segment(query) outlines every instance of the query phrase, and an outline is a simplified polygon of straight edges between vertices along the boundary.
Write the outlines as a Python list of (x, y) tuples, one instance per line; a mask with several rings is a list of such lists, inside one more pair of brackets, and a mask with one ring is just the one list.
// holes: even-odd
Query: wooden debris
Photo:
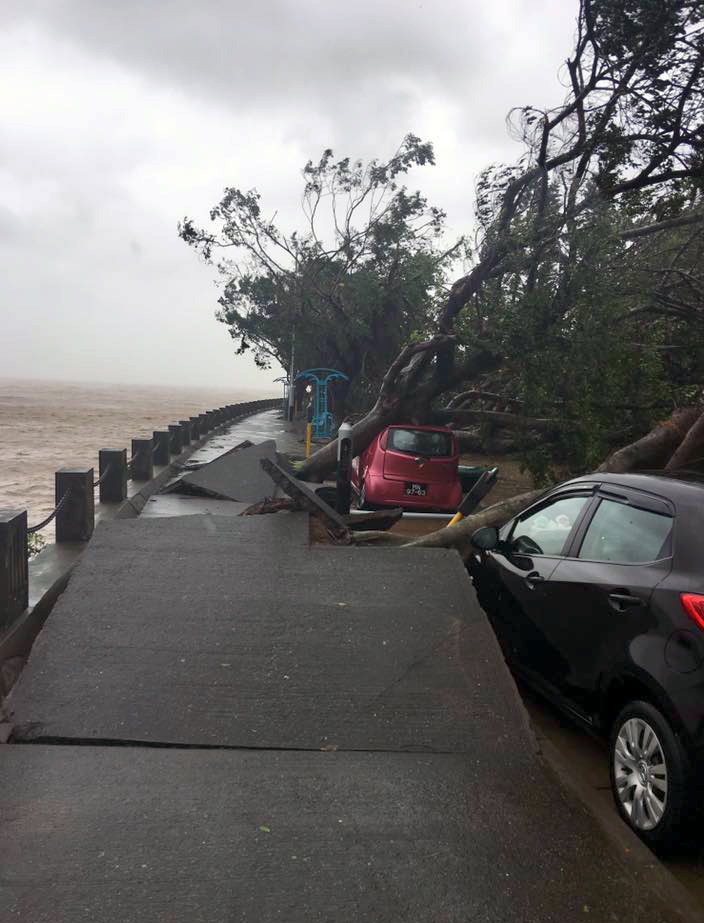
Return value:
[(318, 519), (322, 521), (327, 531), (336, 544), (351, 544), (351, 532), (343, 518), (333, 509), (303, 483), (286, 472), (278, 465), (266, 458), (262, 458), (260, 462), (263, 469), (282, 490), (305, 510)]

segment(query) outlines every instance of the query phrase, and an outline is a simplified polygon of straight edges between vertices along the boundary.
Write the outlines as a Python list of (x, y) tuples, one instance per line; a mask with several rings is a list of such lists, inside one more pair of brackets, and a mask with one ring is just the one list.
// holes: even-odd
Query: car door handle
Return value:
[(538, 571), (534, 571), (525, 576), (525, 582), (529, 589), (535, 589), (537, 585), (545, 581), (545, 579)]
[(610, 593), (608, 597), (611, 608), (618, 612), (622, 612), (626, 609), (643, 605), (643, 600), (639, 597), (630, 594), (624, 591)]

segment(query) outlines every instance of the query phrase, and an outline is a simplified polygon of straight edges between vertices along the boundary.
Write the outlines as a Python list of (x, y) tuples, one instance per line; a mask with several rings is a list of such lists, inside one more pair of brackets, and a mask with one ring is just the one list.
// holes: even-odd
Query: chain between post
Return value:
[(61, 510), (67, 501), (72, 492), (72, 488), (69, 488), (49, 516), (38, 524), (27, 528), (27, 534), (32, 534), (37, 532), (49, 525), (56, 516)]

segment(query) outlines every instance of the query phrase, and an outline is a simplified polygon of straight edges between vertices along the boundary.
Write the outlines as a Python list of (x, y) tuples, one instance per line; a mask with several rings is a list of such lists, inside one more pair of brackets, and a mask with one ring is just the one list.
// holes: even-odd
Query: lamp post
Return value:
[(309, 384), (306, 388), (306, 392), (309, 396), (309, 401), (306, 410), (306, 426), (305, 449), (305, 457), (309, 458), (311, 454), (312, 435), (313, 427), (313, 402), (310, 396), (312, 389)]
[(295, 366), (294, 362), (295, 356), (295, 337), (294, 332), (292, 329), (291, 338), (291, 355), (289, 375), (288, 411), (287, 414), (287, 418), (289, 422), (293, 420), (294, 414), (294, 372)]

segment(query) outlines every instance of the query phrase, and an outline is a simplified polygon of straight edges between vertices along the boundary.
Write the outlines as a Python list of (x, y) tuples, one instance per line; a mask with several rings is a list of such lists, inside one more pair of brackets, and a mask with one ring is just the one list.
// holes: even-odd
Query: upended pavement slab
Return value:
[(208, 514), (220, 516), (238, 516), (252, 505), (250, 503), (225, 500), (202, 496), (193, 496), (174, 493), (152, 495), (145, 505), (140, 514), (141, 518), (168, 517), (191, 515)]
[(458, 556), (453, 551), (332, 548), (313, 553), (302, 547), (298, 529), (308, 518), (300, 513), (238, 519), (207, 517), (119, 521), (100, 528), (44, 628), (8, 703), (16, 739), (106, 740), (244, 747), (405, 750), (470, 753), (484, 767), (496, 759), (521, 763), (534, 746), (522, 706), (495, 639)]
[(491, 787), (476, 778), (471, 761), (460, 755), (177, 750), (146, 748), (46, 746), (4, 746), (0, 751), (4, 795), (0, 801), (0, 919), (42, 923), (75, 923), (79, 919), (109, 923), (261, 923), (311, 921), (404, 923), (560, 923), (585, 920), (661, 923), (681, 919), (632, 875), (626, 857), (617, 856), (590, 817), (571, 805), (546, 773), (538, 774), (527, 788), (515, 788), (496, 765)]
[(178, 490), (180, 486), (191, 491), (195, 490), (207, 496), (244, 502), (255, 502), (273, 494), (275, 487), (270, 477), (262, 470), (260, 462), (264, 457), (275, 463), (277, 459), (275, 440), (269, 440), (243, 449), (229, 451), (195, 471), (186, 474), (176, 483), (170, 486), (171, 491)]

